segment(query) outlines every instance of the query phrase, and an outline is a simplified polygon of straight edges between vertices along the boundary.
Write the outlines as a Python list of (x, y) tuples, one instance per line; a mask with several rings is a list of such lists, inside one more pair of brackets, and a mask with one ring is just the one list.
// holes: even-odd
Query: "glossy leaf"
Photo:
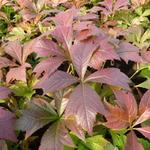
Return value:
[(88, 42), (80, 42), (74, 45), (73, 46), (71, 50), (71, 54), (72, 60), (78, 74), (81, 78), (82, 79), (83, 79), (86, 72), (87, 68), (89, 64), (89, 62), (92, 56), (93, 52), (97, 49), (98, 45), (95, 43), (90, 42), (86, 41)]
[(54, 73), (49, 77), (38, 82), (35, 86), (35, 88), (41, 88), (43, 89), (45, 93), (50, 92), (55, 92), (67, 87), (77, 82), (77, 79), (73, 76), (69, 74), (62, 71), (57, 71)]
[(88, 85), (84, 84), (79, 84), (74, 91), (70, 96), (70, 99), (68, 103), (66, 108), (65, 115), (68, 116), (75, 115), (76, 118), (78, 123), (79, 124), (83, 127), (82, 128), (86, 130), (90, 133), (92, 132), (94, 124), (96, 117), (97, 112), (104, 113), (104, 109), (103, 105), (100, 100), (100, 98), (95, 91), (91, 89)]
[(107, 68), (97, 71), (89, 76), (87, 77), (85, 81), (89, 81), (94, 82), (103, 83), (111, 85), (118, 87), (124, 88), (129, 90), (130, 89), (128, 83), (130, 82), (129, 78), (118, 69), (116, 68)]

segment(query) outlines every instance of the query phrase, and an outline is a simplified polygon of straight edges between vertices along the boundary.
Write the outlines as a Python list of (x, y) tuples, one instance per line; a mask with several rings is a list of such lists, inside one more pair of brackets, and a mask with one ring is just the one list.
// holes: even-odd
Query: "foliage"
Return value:
[(79, 0), (0, 0), (0, 101), (0, 149), (5, 150), (31, 150), (29, 149), (49, 150), (149, 150), (150, 140), (150, 57), (149, 46), (150, 48), (150, 9), (148, 0)]

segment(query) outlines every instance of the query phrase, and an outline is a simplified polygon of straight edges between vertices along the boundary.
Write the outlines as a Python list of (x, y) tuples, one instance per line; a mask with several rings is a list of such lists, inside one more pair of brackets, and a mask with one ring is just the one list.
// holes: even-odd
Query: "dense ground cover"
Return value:
[(0, 0), (0, 150), (150, 150), (150, 56), (150, 2), (146, 0), (46, 0)]

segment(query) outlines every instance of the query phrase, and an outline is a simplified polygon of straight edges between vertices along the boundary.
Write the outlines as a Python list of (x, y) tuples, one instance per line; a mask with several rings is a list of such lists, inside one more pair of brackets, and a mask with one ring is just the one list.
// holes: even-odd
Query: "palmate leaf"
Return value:
[(13, 124), (14, 126), (15, 120), (15, 115), (12, 113), (8, 111), (1, 107), (0, 108), (0, 130), (1, 128), (0, 133), (0, 139), (5, 140), (9, 140), (15, 142), (17, 141), (17, 138), (15, 134)]
[(55, 92), (60, 90), (73, 84), (74, 83), (78, 82), (77, 78), (76, 78), (73, 76), (65, 72), (61, 71), (57, 71), (55, 72), (50, 76), (49, 77), (38, 82), (35, 86), (35, 88), (41, 88), (43, 89), (45, 93), (50, 92)]
[(128, 135), (127, 138), (127, 142), (125, 146), (125, 150), (144, 150), (144, 149), (140, 143), (138, 143), (138, 140), (134, 132), (135, 131), (131, 131)]
[(90, 133), (92, 132), (94, 123), (96, 118), (96, 114), (99, 112), (103, 114), (104, 113), (104, 109), (103, 105), (100, 100), (100, 98), (95, 91), (91, 89), (88, 85), (84, 84), (79, 84), (74, 91), (70, 96), (70, 99), (68, 103), (66, 108), (65, 115), (66, 116), (74, 115), (76, 117), (78, 124), (80, 124), (82, 128), (86, 130)]
[(32, 135), (34, 132), (43, 127), (47, 124), (58, 119), (58, 115), (57, 114), (54, 110), (50, 105), (50, 104), (43, 100), (38, 98), (33, 100), (28, 104), (28, 108), (27, 109), (23, 111), (22, 116), (17, 120), (16, 124), (16, 128), (23, 131), (26, 131), (26, 138)]

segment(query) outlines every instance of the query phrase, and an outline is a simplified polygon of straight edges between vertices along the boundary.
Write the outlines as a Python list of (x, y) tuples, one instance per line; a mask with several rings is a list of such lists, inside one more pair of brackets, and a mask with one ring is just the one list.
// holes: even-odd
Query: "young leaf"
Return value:
[(50, 105), (50, 104), (45, 101), (41, 99), (34, 99), (28, 104), (28, 108), (25, 110), (23, 112), (22, 116), (17, 120), (16, 124), (16, 128), (23, 131), (26, 131), (26, 138), (27, 138), (33, 134), (34, 132), (43, 127), (47, 124), (57, 119), (58, 119), (58, 117), (56, 113)]
[(88, 81), (94, 82), (103, 83), (119, 87), (130, 90), (128, 83), (130, 82), (129, 78), (118, 69), (116, 68), (107, 68), (97, 71), (89, 76), (85, 79), (86, 83)]
[(35, 85), (35, 88), (41, 88), (43, 89), (45, 93), (50, 92), (55, 92), (60, 90), (71, 85), (72, 85), (72, 84), (77, 82), (77, 79), (73, 76), (69, 74), (62, 71), (56, 71), (56, 72), (52, 74), (52, 75), (47, 78), (40, 81)]
[(86, 130), (90, 133), (92, 132), (94, 124), (96, 118), (96, 114), (99, 112), (104, 113), (104, 109), (103, 105), (100, 100), (100, 98), (95, 91), (91, 89), (88, 85), (84, 84), (79, 84), (74, 91), (70, 96), (70, 99), (67, 105), (65, 113), (66, 116), (70, 116), (74, 115), (76, 117), (78, 124), (79, 124), (83, 127), (82, 128)]
[(144, 149), (140, 143), (138, 143), (138, 140), (134, 132), (135, 131), (131, 131), (128, 135), (127, 138), (127, 142), (125, 146), (125, 150), (144, 150)]
[(15, 121), (15, 115), (12, 113), (6, 110), (4, 110), (1, 106), (0, 108), (0, 130), (1, 128), (0, 133), (0, 139), (5, 140), (9, 140), (14, 142), (18, 141), (17, 140), (14, 130), (13, 126)]

